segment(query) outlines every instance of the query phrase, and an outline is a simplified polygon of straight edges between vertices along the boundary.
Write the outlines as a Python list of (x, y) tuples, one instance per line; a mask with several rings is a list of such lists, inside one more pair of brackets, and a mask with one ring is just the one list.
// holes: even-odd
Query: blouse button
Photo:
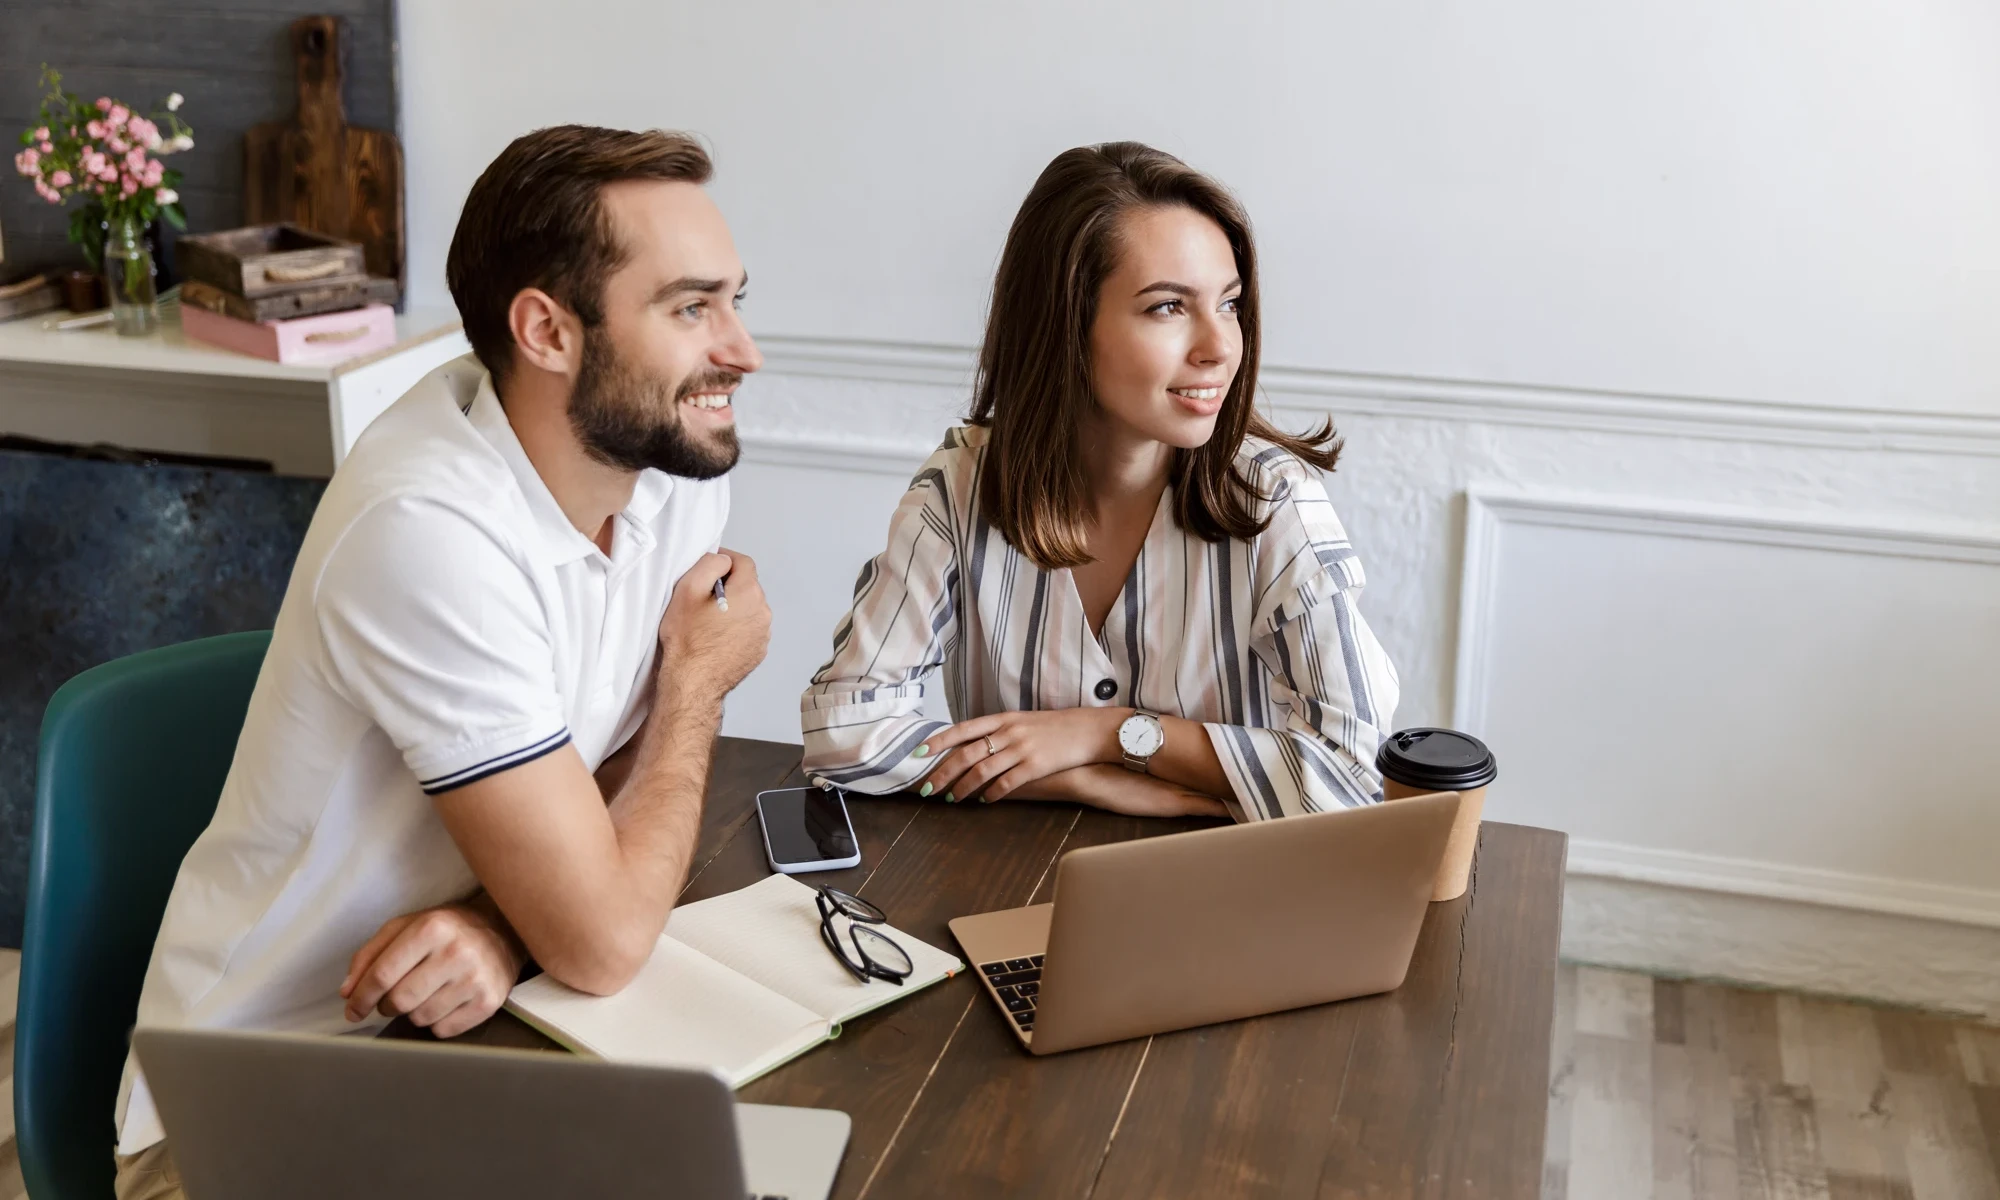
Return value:
[(1096, 698), (1101, 701), (1108, 701), (1116, 695), (1118, 688), (1117, 682), (1109, 677), (1099, 681), (1095, 686), (1094, 693)]

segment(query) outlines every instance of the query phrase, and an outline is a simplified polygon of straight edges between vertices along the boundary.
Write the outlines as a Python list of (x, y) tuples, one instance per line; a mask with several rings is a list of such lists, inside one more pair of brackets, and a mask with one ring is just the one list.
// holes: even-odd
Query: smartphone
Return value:
[(854, 867), (860, 864), (859, 846), (848, 815), (843, 792), (837, 789), (803, 787), (763, 791), (755, 797), (768, 859), (775, 871), (790, 874)]

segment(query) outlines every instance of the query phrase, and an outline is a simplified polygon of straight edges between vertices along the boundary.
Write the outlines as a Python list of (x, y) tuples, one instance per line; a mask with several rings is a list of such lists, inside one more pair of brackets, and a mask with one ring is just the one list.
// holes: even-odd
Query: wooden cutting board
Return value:
[(317, 15), (300, 18), (291, 25), (291, 43), (296, 65), (298, 109), (292, 121), (259, 123), (245, 135), (245, 218), (250, 225), (286, 221), (322, 233), (357, 241), (364, 247), (368, 274), (396, 279), (399, 293), (406, 281), (402, 151), (397, 137), (386, 131), (348, 126), (344, 102), (343, 20), (334, 16)]

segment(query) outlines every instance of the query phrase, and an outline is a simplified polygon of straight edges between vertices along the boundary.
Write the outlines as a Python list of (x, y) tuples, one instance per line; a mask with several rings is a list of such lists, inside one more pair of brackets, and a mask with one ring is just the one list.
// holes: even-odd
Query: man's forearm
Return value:
[(633, 770), (609, 805), (609, 812), (627, 874), (662, 927), (685, 881), (698, 838), (710, 763), (722, 713), (720, 696), (687, 695), (662, 687), (643, 731)]

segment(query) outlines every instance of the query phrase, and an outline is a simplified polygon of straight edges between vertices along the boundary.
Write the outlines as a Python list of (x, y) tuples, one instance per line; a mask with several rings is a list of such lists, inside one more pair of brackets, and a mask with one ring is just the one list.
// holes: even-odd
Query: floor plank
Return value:
[(1829, 1171), (1827, 1177), (1830, 1200), (1914, 1200), (1908, 1183), (1846, 1174)]
[(1574, 1035), (1575, 1095), (1571, 1124), (1568, 1196), (1575, 1200), (1649, 1196), (1654, 1181), (1652, 1044), (1645, 1042), (1579, 1032)]
[(1781, 995), (1776, 998), (1783, 1075), (1786, 1083), (1809, 1088), (1813, 1098), (1822, 1160), (1827, 1171), (1855, 1177), (1907, 1182), (1900, 1130), (1895, 1127), (1882, 1046), (1872, 1010), (1860, 1005), (1810, 997)]
[(1822, 1161), (1810, 1090), (1789, 1084), (1737, 1078), (1734, 1087), (1739, 1196), (1744, 1200), (1829, 1200), (1829, 1189)]
[(1964, 1078), (1964, 1066), (1953, 1024), (1949, 1019), (1911, 1010), (1885, 1007), (1872, 1009), (1872, 1014), (1880, 1039), (1884, 1064), (1891, 1071), (1930, 1076), (1948, 1076)]
[(1574, 1050), (1576, 967), (1563, 963), (1558, 969), (1552, 1038), (1548, 1120), (1544, 1158), (1541, 1200), (1566, 1200), (1574, 1087)]
[(1904, 1150), (1913, 1200), (2000, 1200), (2000, 1182), (1970, 1086), (1954, 1076), (1928, 1075), (1891, 1071), (1889, 1088), (1899, 1111), (1903, 1113)]
[(1650, 976), (1635, 972), (1579, 965), (1575, 968), (1576, 980), (1575, 1022), (1577, 1032), (1650, 1043), (1654, 1037), (1654, 982)]
[(1653, 1197), (1657, 1200), (1739, 1200), (1736, 1131), (1732, 1082), (1728, 1061), (1718, 1052), (1668, 1043), (1653, 1045)]
[(1963, 1073), (1968, 1082), (1978, 1085), (2000, 1086), (2000, 1027), (1967, 1022), (1956, 1025), (1955, 1032)]
[(25, 1200), (26, 1190), (22, 1175), (17, 1148), (13, 1139), (10, 1135), (0, 1146), (0, 1200)]
[(1737, 1077), (1774, 1084), (1783, 1081), (1782, 1051), (1778, 1034), (1776, 994), (1690, 980), (1681, 986), (1684, 1044), (1691, 1049), (1703, 1049), (1723, 1054)]

